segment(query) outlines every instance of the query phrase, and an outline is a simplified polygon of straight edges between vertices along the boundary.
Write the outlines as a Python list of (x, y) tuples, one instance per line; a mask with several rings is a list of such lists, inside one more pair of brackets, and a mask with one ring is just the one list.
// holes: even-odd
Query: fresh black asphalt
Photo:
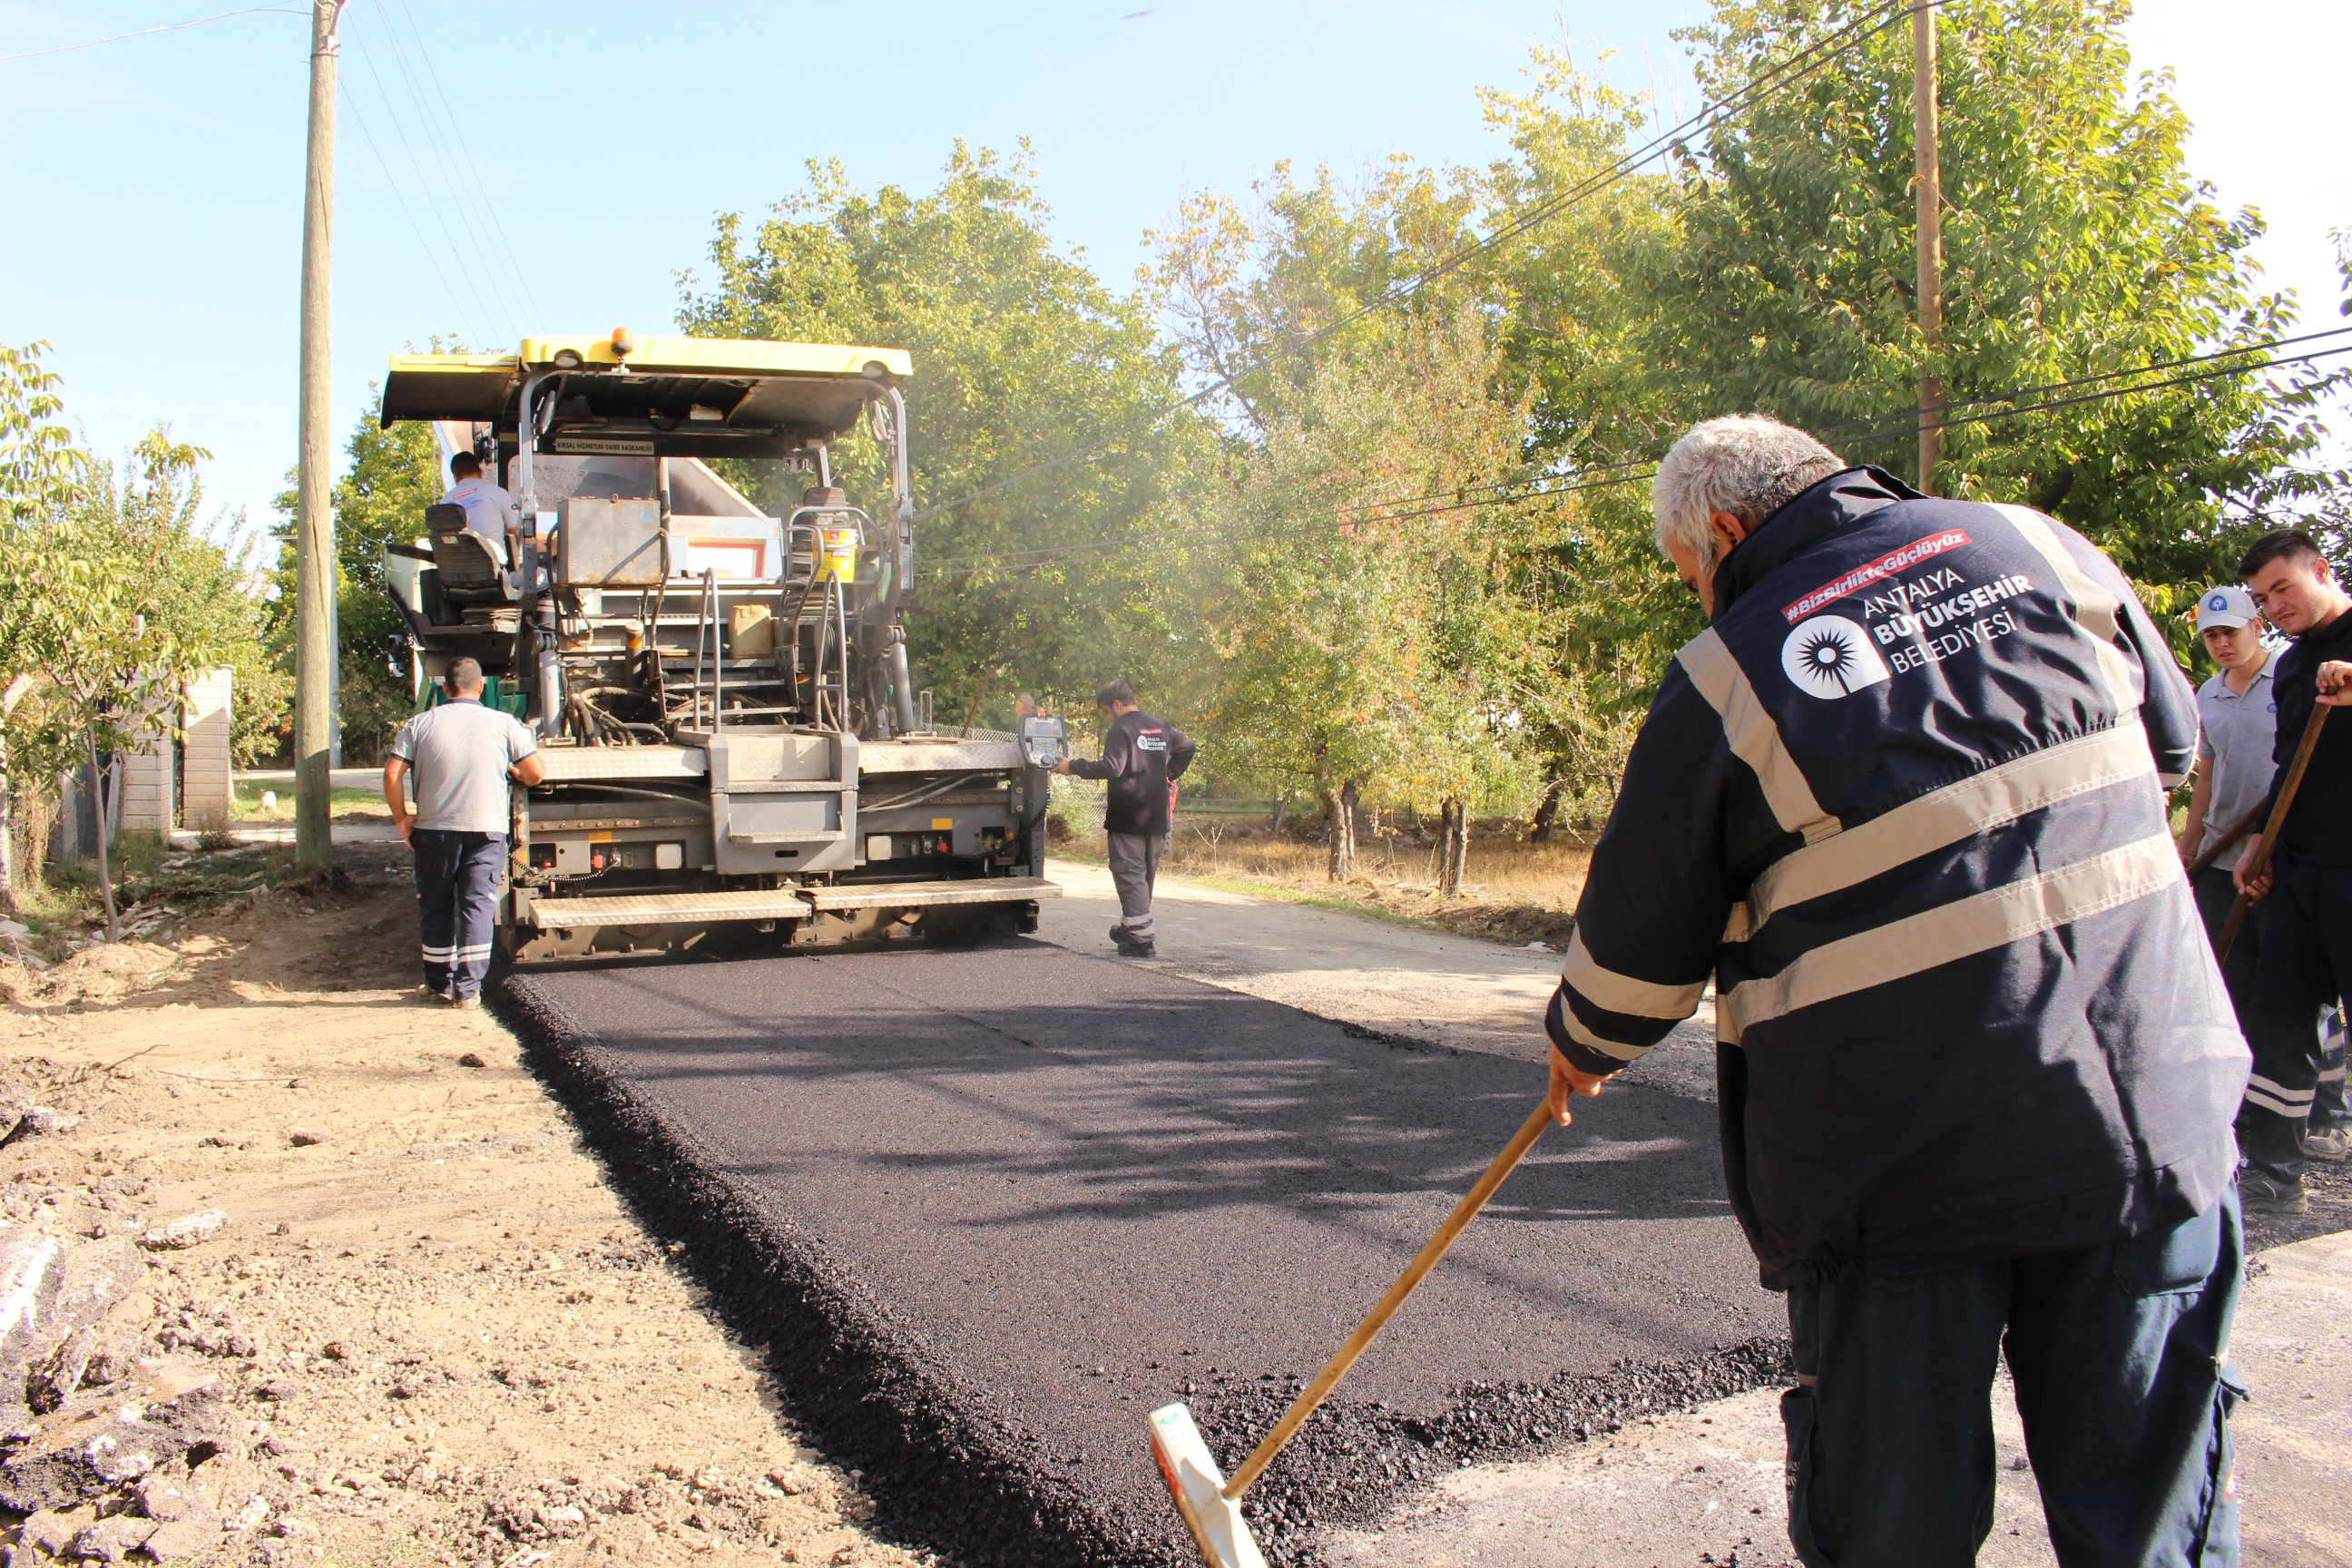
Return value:
[[(1540, 1067), (1381, 1037), (1245, 995), (1038, 942), (520, 973), (500, 1004), (648, 1220), (677, 1238), (737, 1326), (763, 1339), (793, 1408), (836, 1455), (866, 1468), (890, 1526), (962, 1562), (1044, 1565), (1183, 1563), (1189, 1555), (1147, 1457), (1143, 1414), (1169, 1398), (1186, 1397), (1229, 1468), (1376, 1299), (1543, 1092)], [(1734, 1391), (1778, 1375), (1783, 1325), (1723, 1200), (1713, 1105), (1624, 1086), (1580, 1105), (1576, 1127), (1551, 1132), (1252, 1498), (1261, 1538), (1277, 1562), (1313, 1562), (1312, 1531), (1469, 1459), (1559, 1446), (1635, 1414)]]

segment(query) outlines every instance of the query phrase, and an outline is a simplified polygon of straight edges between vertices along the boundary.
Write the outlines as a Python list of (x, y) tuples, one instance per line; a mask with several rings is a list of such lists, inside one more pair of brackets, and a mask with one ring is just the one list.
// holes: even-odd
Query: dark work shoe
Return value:
[(1108, 933), (1110, 940), (1116, 943), (1125, 945), (1129, 942), (1128, 929), (1124, 923), (1118, 923), (1109, 928)]
[(1118, 952), (1120, 956), (1138, 959), (1151, 959), (1156, 957), (1156, 944), (1151, 942), (1137, 942), (1122, 939), (1118, 945)]
[(2324, 1128), (2307, 1131), (2304, 1137), (2302, 1146), (2305, 1158), (2338, 1163), (2345, 1162), (2347, 1156), (2347, 1139), (2345, 1131), (2332, 1128)]
[(2301, 1177), (2284, 1177), (2260, 1168), (2249, 1166), (2240, 1173), (2241, 1204), (2245, 1212), (2255, 1214), (2298, 1215), (2308, 1213), (2308, 1200)]

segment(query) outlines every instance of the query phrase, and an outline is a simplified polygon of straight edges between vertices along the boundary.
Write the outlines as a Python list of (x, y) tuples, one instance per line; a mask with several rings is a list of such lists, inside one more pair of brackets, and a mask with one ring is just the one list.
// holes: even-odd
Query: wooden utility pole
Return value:
[[(1935, 5), (1923, 3), (1913, 14), (1915, 137), (1915, 174), (1918, 323), (1926, 354), (1932, 355), (1940, 343), (1942, 327), (1938, 82)], [(1934, 494), (1933, 479), (1942, 452), (1941, 412), (1946, 394), (1939, 379), (1924, 367), (1919, 376), (1918, 488)]]
[(339, 15), (344, 0), (314, 0), (300, 299), (296, 623), (296, 865), (303, 873), (325, 870), (331, 862), (330, 745), (332, 728), (334, 605), (337, 574), (332, 522), (330, 383), (330, 277), (332, 221), (334, 127)]

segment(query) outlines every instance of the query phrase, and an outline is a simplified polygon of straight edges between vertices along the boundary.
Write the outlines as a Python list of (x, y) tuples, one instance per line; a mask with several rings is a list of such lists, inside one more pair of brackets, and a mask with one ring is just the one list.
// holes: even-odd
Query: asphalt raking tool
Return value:
[(1175, 1402), (1152, 1412), (1148, 1420), (1153, 1454), (1176, 1506), (1209, 1568), (1265, 1568), (1265, 1560), (1243, 1519), (1241, 1498), (1308, 1419), (1538, 1141), (1552, 1117), (1549, 1104), (1541, 1102), (1391, 1288), (1229, 1479), (1223, 1479), (1185, 1405)]

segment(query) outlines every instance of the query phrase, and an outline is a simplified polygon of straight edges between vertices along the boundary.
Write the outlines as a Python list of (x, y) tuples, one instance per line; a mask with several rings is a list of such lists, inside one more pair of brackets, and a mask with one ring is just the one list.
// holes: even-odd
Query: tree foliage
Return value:
[[(1198, 426), (1183, 419), (1143, 422), (1178, 396), (1179, 357), (1159, 339), (1147, 298), (1109, 291), (1078, 256), (1055, 250), (1026, 150), (1011, 160), (959, 143), (935, 192), (858, 191), (838, 163), (809, 165), (809, 184), (752, 229), (738, 213), (721, 216), (709, 251), (711, 276), (681, 275), (681, 322), (697, 334), (901, 346), (912, 353), (911, 445), (918, 508), (940, 507), (994, 485), (1086, 441), (1108, 437), (1102, 452), (919, 521), (910, 640), (921, 681), (937, 689), (941, 713), (961, 713), (991, 668), (999, 707), (1009, 709), (1015, 688), (1086, 691), (1118, 673), (1149, 695), (1184, 666), (1188, 624), (1170, 615), (1150, 555), (1119, 555), (1108, 565), (1028, 563), (1035, 552), (1082, 542), (1147, 542), (1164, 523), (1170, 493), (1200, 449)], [(863, 495), (887, 494), (868, 459)]]
[[(414, 710), (411, 683), (391, 668), (390, 638), (404, 628), (383, 577), (384, 546), (423, 537), (425, 510), (446, 490), (430, 425), (415, 420), (383, 428), (376, 414), (374, 385), (347, 446), (348, 465), (331, 490), (335, 533), (338, 713), (345, 758), (369, 758), (380, 753)], [(276, 499), (281, 517), (278, 581), (285, 622), (277, 629), (281, 658), (289, 662), (294, 583), (294, 523), (296, 499), (289, 474), (289, 488)]]
[[(2289, 300), (2254, 292), (2249, 247), (2263, 229), (2257, 214), (2222, 212), (2184, 163), (2189, 121), (2165, 93), (2165, 77), (2134, 77), (2124, 35), (2125, 0), (1956, 0), (1938, 8), (1945, 328), (1932, 343), (1916, 326), (1910, 33), (1884, 26), (1831, 68), (1774, 92), (1685, 152), (1671, 200), (1672, 226), (1636, 235), (1623, 261), (1641, 304), (1637, 341), (1664, 402), (1689, 415), (1756, 408), (1814, 429), (1846, 455), (1917, 478), (1912, 419), (1922, 370), (1940, 377), (1954, 418), (1931, 489), (1958, 498), (2019, 501), (2059, 515), (2092, 537), (2142, 584), (2195, 585), (2224, 574), (2240, 535), (2283, 501), (2324, 487), (2293, 469), (2318, 443), (2313, 377), (2294, 387), (2263, 375), (2221, 376), (2127, 396), (2070, 400), (2167, 376), (2071, 384), (2277, 337), (2291, 321)], [(1717, 99), (1746, 88), (1793, 51), (1855, 21), (1867, 8), (1842, 0), (1719, 0), (1711, 24), (1689, 31), (1702, 88)], [(1974, 402), (2043, 386), (2015, 401), (2032, 413)]]
[[(260, 633), (264, 608), (248, 547), (240, 544), (242, 515), (203, 521), (197, 466), (208, 455), (156, 427), (136, 445), (121, 468), (78, 449), (57, 419), (63, 406), (37, 346), (0, 353), (0, 908), (16, 904), (16, 824), (26, 806), (51, 796), (59, 773), (112, 753), (147, 750), (169, 734), (181, 685), (200, 669), (226, 662), (236, 670), (234, 721), (244, 727), (248, 752), (285, 689), (263, 655)], [(112, 931), (112, 891), (100, 843), (100, 879)]]
[(121, 464), (92, 458), (83, 462), (62, 509), (62, 518), (86, 532), (96, 550), (124, 563), (144, 585), (140, 608), (152, 629), (177, 647), (207, 649), (206, 657), (232, 670), (231, 748), (235, 763), (248, 766), (275, 752), (287, 722), (293, 685), (267, 644), (275, 609), (268, 598), (260, 538), (248, 531), (243, 511), (204, 517), (200, 465), (211, 456), (203, 448), (172, 440), (168, 427), (159, 425), (135, 444)]

